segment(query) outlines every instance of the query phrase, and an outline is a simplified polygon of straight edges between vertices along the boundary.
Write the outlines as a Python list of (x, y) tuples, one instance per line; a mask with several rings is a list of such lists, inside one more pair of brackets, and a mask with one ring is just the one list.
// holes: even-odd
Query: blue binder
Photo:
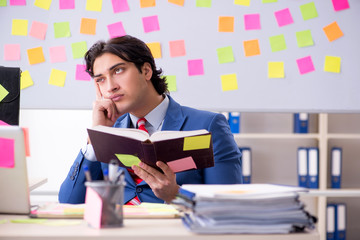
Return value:
[(336, 236), (336, 240), (345, 240), (346, 238), (346, 204), (342, 203), (338, 203), (337, 205), (336, 203), (336, 212), (335, 210), (336, 216)]
[(252, 159), (251, 148), (247, 147), (241, 147), (243, 148), (239, 148), (242, 154), (242, 175), (243, 183), (245, 184), (249, 184), (251, 183), (252, 167)]
[(342, 163), (342, 148), (338, 147), (334, 147), (331, 151), (331, 187), (334, 188), (341, 188), (341, 181)]
[(232, 133), (240, 133), (240, 112), (229, 112), (229, 119), (228, 119), (230, 127)]
[(303, 147), (299, 147), (297, 153), (297, 159), (298, 165), (297, 169), (298, 175), (298, 186), (303, 187), (308, 187), (308, 152), (307, 148)]
[(313, 189), (317, 189), (318, 188), (319, 176), (319, 151), (317, 147), (310, 147), (312, 148), (308, 148), (308, 187)]
[(309, 115), (308, 113), (295, 113), (294, 116), (294, 133), (308, 133), (308, 129)]
[(329, 204), (327, 205), (326, 224), (327, 240), (336, 240), (336, 205), (334, 204)]

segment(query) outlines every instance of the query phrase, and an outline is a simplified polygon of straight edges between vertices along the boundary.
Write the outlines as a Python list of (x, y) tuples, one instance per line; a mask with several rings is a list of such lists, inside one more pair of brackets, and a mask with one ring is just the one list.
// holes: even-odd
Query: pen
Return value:
[(108, 175), (109, 177), (110, 182), (115, 182), (116, 180), (118, 168), (118, 165), (116, 160), (112, 159), (109, 163)]
[(90, 182), (91, 180), (92, 182), (91, 175), (89, 169), (87, 165), (84, 165), (83, 168), (86, 179), (86, 181)]
[(109, 173), (108, 169), (104, 169), (103, 173), (104, 179), (105, 181), (109, 181)]

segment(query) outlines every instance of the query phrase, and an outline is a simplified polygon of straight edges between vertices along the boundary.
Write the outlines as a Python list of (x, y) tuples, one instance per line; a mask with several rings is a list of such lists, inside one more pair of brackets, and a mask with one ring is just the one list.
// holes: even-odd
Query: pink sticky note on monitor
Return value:
[(160, 30), (158, 19), (158, 17), (156, 14), (155, 16), (143, 17), (142, 19), (144, 31), (146, 33)]
[(86, 67), (86, 65), (78, 64), (76, 66), (76, 78), (74, 79), (78, 80), (82, 80), (89, 81), (91, 80), (91, 76), (85, 71)]
[(16, 61), (21, 59), (20, 44), (5, 44), (4, 47), (4, 60), (7, 61)]
[(0, 126), (9, 126), (9, 124), (1, 120), (0, 121)]
[(37, 38), (41, 40), (44, 40), (45, 38), (48, 25), (47, 24), (35, 21), (33, 21), (32, 24), (29, 34), (31, 36)]
[(75, 0), (59, 0), (59, 8), (60, 10), (71, 9), (75, 9)]
[(275, 16), (279, 27), (280, 27), (293, 23), (293, 19), (291, 14), (289, 8), (287, 8), (275, 12)]
[(306, 56), (308, 57), (300, 58), (296, 60), (300, 74), (305, 74), (311, 72), (315, 70), (312, 60), (311, 56)]
[(196, 165), (192, 157), (188, 157), (176, 160), (169, 162), (167, 162), (167, 164), (174, 173), (183, 171), (193, 169), (197, 169)]
[(194, 60), (188, 60), (188, 74), (189, 76), (198, 75), (202, 75), (204, 74), (203, 61), (202, 59), (196, 59)]
[(107, 26), (110, 37), (111, 38), (120, 37), (126, 35), (125, 29), (124, 28), (122, 22), (115, 22), (117, 23), (110, 24)]
[(260, 14), (245, 14), (244, 17), (245, 30), (254, 30), (261, 29), (260, 18)]
[(348, 1), (349, 0), (332, 0), (332, 3), (335, 11), (338, 11), (350, 8)]
[(0, 138), (0, 150), (1, 148), (0, 155), (0, 168), (14, 168), (14, 139), (2, 138)]
[(87, 186), (85, 200), (84, 218), (92, 227), (96, 228), (100, 228), (101, 226), (102, 209), (103, 203), (101, 198), (98, 193), (93, 190), (92, 188), (88, 187)]
[(129, 7), (127, 1), (128, 0), (112, 0), (113, 12), (116, 13), (120, 12), (129, 11)]
[(66, 54), (65, 46), (54, 46), (49, 48), (50, 58), (51, 63), (62, 62), (66, 62), (67, 59)]
[(21, 6), (26, 5), (26, 0), (10, 0), (10, 6)]

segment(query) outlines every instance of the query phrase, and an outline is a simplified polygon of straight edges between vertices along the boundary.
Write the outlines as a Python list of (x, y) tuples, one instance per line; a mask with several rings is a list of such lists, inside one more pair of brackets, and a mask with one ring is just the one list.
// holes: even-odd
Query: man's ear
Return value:
[(153, 72), (150, 64), (146, 62), (145, 62), (143, 66), (143, 72), (145, 76), (146, 80), (150, 80), (152, 76)]

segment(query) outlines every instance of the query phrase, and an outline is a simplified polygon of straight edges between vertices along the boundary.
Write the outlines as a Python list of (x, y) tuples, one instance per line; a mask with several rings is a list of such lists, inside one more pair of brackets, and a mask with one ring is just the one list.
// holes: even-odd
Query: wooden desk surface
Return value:
[[(154, 239), (159, 240), (163, 239), (170, 240), (184, 239), (219, 240), (217, 239), (228, 240), (238, 239), (247, 240), (283, 240), (287, 239), (292, 240), (319, 240), (319, 235), (315, 230), (309, 233), (291, 234), (255, 235), (199, 235), (189, 232), (182, 224), (180, 219), (124, 219), (124, 227), (120, 228), (106, 229), (94, 229), (88, 226), (86, 222), (82, 220), (66, 220), (68, 222), (79, 223), (75, 225), (57, 226), (30, 223), (12, 223), (10, 220), (27, 219), (27, 216), (15, 215), (0, 215), (0, 239), (48, 239), (77, 239), (75, 240), (104, 239), (108, 240), (114, 239), (149, 240)], [(64, 220), (47, 220), (47, 223), (55, 223), (55, 221), (64, 221)]]

